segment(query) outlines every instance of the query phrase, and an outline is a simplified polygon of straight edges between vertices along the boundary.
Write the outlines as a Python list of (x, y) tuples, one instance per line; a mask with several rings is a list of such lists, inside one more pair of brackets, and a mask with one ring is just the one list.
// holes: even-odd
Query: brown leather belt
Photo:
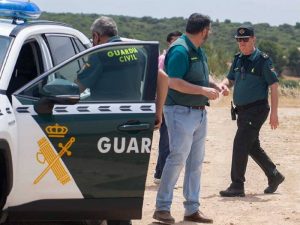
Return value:
[(205, 110), (205, 106), (191, 106), (192, 109), (201, 110)]

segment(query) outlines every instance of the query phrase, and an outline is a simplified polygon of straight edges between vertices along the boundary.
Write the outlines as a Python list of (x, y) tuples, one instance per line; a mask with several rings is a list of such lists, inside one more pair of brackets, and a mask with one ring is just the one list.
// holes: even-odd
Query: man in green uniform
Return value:
[[(117, 96), (118, 99), (128, 100), (135, 99), (141, 94), (141, 90), (135, 82), (140, 82), (143, 77), (139, 77), (144, 73), (139, 70), (145, 70), (144, 59), (145, 55), (139, 48), (129, 48), (125, 46), (125, 47), (118, 48), (113, 51), (99, 51), (98, 54), (94, 54), (90, 56), (85, 66), (84, 70), (79, 73), (76, 82), (79, 86), (81, 93), (88, 87), (90, 90), (92, 100), (99, 100), (103, 101), (108, 100), (112, 97), (112, 93)], [(111, 17), (102, 16), (95, 20), (91, 26), (93, 46), (104, 44), (110, 42), (119, 42), (123, 40), (118, 35), (118, 31), (116, 23)], [(155, 128), (159, 128), (162, 120), (162, 109), (166, 98), (168, 87), (168, 77), (162, 69), (158, 71), (157, 83), (156, 114)], [(106, 225), (130, 225), (132, 224), (130, 220), (109, 220)], [(87, 225), (99, 225), (101, 221), (94, 221), (88, 220)], [(118, 73), (113, 73), (117, 64), (119, 71), (122, 67), (122, 76)], [(107, 83), (111, 80), (111, 76), (115, 76), (115, 84)], [(126, 54), (127, 57), (122, 58), (122, 54)], [(106, 78), (110, 76), (110, 80)], [(127, 88), (124, 90), (123, 86)]]
[(175, 219), (171, 215), (170, 211), (173, 195), (173, 190), (182, 169), (185, 165), (185, 175), (183, 188), (185, 213), (184, 220), (189, 221), (207, 223), (211, 223), (214, 221), (207, 217), (199, 210), (200, 204), (199, 200), (202, 163), (204, 158), (207, 120), (206, 117), (207, 113), (205, 107), (208, 103), (209, 99), (216, 99), (224, 87), (218, 85), (213, 81), (209, 75), (207, 60), (205, 53), (202, 47), (209, 35), (211, 22), (209, 18), (198, 13), (194, 13), (189, 17), (186, 27), (186, 33), (172, 43), (166, 56), (165, 63), (166, 72), (169, 76), (169, 89), (164, 109), (164, 113), (166, 124), (168, 128), (170, 147), (170, 152), (164, 167), (156, 200), (156, 210), (152, 218), (167, 224), (171, 224), (175, 223)]
[(270, 123), (271, 129), (275, 129), (279, 126), (278, 117), (278, 79), (268, 55), (260, 51), (255, 45), (256, 38), (254, 35), (254, 30), (252, 26), (244, 25), (238, 28), (235, 37), (241, 52), (235, 55), (231, 68), (227, 77), (222, 83), (229, 87), (234, 86), (233, 100), (236, 107), (236, 111), (238, 116), (237, 123), (238, 128), (234, 139), (232, 160), (231, 175), (232, 184), (226, 190), (220, 191), (220, 195), (224, 197), (245, 196), (244, 187), (246, 168), (249, 154), (261, 168), (268, 178), (268, 186), (263, 193), (272, 193), (276, 191), (278, 187), (284, 180), (284, 176), (277, 170), (275, 165), (261, 147), (259, 139), (259, 133), (261, 128), (268, 116), (270, 109), (268, 102), (268, 90), (271, 89), (271, 106)]
[[(76, 82), (79, 86), (82, 93), (88, 87), (91, 93), (90, 99), (95, 100), (108, 100), (112, 97), (112, 93), (118, 96), (119, 99), (128, 100), (134, 100), (141, 96), (141, 90), (136, 82), (141, 82), (142, 78), (141, 75), (144, 74), (145, 67), (144, 63), (145, 59), (144, 53), (140, 49), (123, 47), (109, 52), (104, 51), (91, 55), (82, 72), (78, 76)], [(122, 40), (118, 35), (118, 31), (116, 23), (111, 17), (102, 16), (95, 20), (91, 26), (93, 47), (94, 46), (111, 42), (121, 42)], [(155, 129), (160, 127), (162, 120), (162, 112), (168, 89), (168, 78), (166, 74), (162, 69), (158, 71), (157, 83), (156, 114)], [(115, 73), (116, 65), (118, 65), (118, 70), (122, 69), (122, 76), (119, 76), (119, 73)], [(111, 85), (111, 76), (115, 76), (117, 82)], [(126, 54), (123, 58), (119, 55)], [(106, 78), (110, 76), (110, 80)], [(113, 86), (113, 92), (111, 91)], [(118, 63), (115, 62), (117, 59)]]
[[(143, 78), (144, 70), (145, 58), (141, 50), (132, 47), (130, 48), (126, 47), (120, 47), (106, 51), (101, 50), (96, 54), (91, 55), (82, 72), (78, 76), (81, 91), (88, 87), (91, 93), (90, 99), (94, 100), (104, 100), (102, 101), (118, 98), (124, 100), (132, 100), (139, 99), (141, 95), (140, 83)], [(92, 33), (93, 46), (110, 42), (121, 42), (115, 21), (109, 17), (102, 16), (93, 23), (91, 28)], [(117, 71), (122, 71), (122, 76)]]

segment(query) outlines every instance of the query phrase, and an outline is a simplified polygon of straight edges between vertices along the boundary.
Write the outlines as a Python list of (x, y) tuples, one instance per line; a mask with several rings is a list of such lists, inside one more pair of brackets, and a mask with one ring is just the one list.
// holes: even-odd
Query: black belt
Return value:
[(246, 110), (254, 106), (266, 104), (268, 104), (268, 100), (266, 99), (262, 99), (264, 100), (260, 100), (244, 105), (240, 106), (236, 106), (236, 108), (238, 111), (245, 110)]
[(192, 109), (201, 110), (205, 110), (205, 106), (191, 106), (190, 108)]

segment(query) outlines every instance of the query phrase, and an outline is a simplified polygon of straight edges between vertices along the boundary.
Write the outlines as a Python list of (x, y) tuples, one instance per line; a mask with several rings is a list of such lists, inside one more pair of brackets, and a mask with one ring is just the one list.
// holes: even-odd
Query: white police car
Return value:
[[(63, 221), (109, 219), (114, 220), (141, 219), (142, 207), (154, 125), (155, 109), (155, 96), (157, 69), (158, 43), (150, 42), (113, 43), (91, 48), (88, 38), (78, 31), (63, 24), (44, 21), (25, 21), (31, 17), (37, 17), (39, 10), (35, 4), (28, 2), (0, 1), (0, 15), (13, 15), (13, 19), (0, 19), (0, 210), (3, 223), (7, 217), (11, 221), (41, 221), (48, 220)], [(87, 89), (81, 94), (77, 82), (84, 83)]]

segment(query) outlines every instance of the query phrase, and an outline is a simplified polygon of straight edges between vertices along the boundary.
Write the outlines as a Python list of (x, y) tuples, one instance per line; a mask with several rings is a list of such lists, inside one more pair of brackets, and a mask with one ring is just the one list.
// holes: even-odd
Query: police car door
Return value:
[[(111, 219), (140, 218), (153, 133), (155, 114), (155, 98), (158, 50), (158, 44), (154, 42), (142, 42), (124, 43), (118, 42), (95, 47), (77, 55), (69, 60), (45, 73), (14, 94), (13, 99), (13, 106), (16, 116), (19, 135), (18, 169), (14, 178), (12, 205), (28, 204), (14, 207), (19, 210), (28, 205), (41, 211), (43, 206), (47, 204), (47, 211), (71, 210), (77, 214), (69, 217), (73, 219), (90, 217)], [(67, 214), (62, 218), (67, 219)]]

